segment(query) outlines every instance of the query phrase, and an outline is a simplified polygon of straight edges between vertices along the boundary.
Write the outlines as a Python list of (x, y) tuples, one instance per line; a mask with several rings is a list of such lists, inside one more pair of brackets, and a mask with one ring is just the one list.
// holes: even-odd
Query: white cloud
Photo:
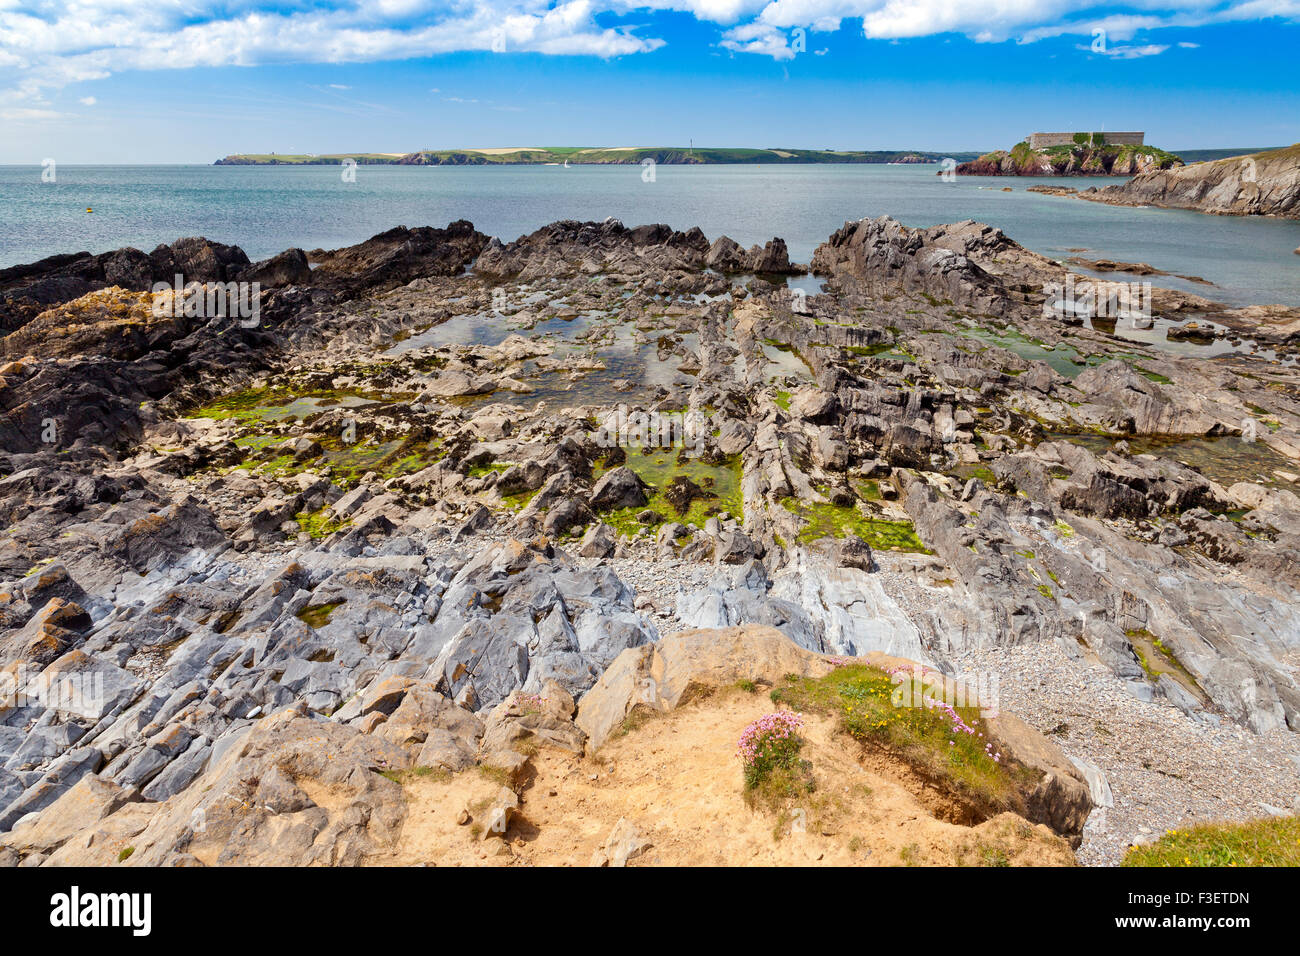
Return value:
[(34, 121), (62, 118), (63, 114), (51, 110), (28, 108), (2, 108), (0, 112), (0, 119), (13, 122)]
[(79, 102), (86, 107), (93, 106), (98, 102), (95, 96), (87, 96), (79, 99)]
[(119, 71), (297, 62), (349, 63), (401, 59), (472, 50), (595, 56), (605, 58), (651, 51), (663, 45), (662, 39), (638, 36), (631, 30), (602, 26), (594, 18), (601, 10), (590, 0), (468, 0), (448, 4), (443, 0), (335, 0), (322, 6), (306, 0), (162, 0), (45, 0), (37, 5), (41, 15), (8, 8), (11, 0), (0, 0), (0, 97), (39, 101), (43, 90), (106, 77)]
[(752, 16), (769, 5), (769, 0), (613, 0), (609, 4), (609, 9), (619, 12), (629, 12), (635, 10), (666, 10), (689, 13), (699, 21), (725, 25), (733, 24), (742, 19)]
[[(786, 58), (771, 34), (754, 33), (745, 41), (737, 31), (756, 25), (786, 30), (802, 25), (816, 31), (837, 31), (844, 20), (861, 18), (863, 35), (870, 39), (897, 40), (955, 32), (981, 43), (1008, 41), (1029, 42), (1061, 36), (1092, 37), (1094, 29), (1105, 29), (1109, 43), (1124, 44), (1141, 32), (1168, 27), (1195, 27), (1209, 24), (1264, 19), (1300, 20), (1300, 0), (1132, 0), (1121, 5), (1127, 12), (1115, 12), (1118, 5), (1101, 0), (771, 0), (760, 8), (752, 23), (743, 23), (724, 34), (724, 46)], [(1157, 43), (1126, 48), (1128, 57), (1154, 55)], [(698, 0), (650, 0), (654, 3), (693, 5)]]
[(339, 84), (328, 84), (331, 89), (346, 91), (351, 89), (351, 86), (347, 85)]
[(789, 32), (759, 23), (750, 23), (733, 28), (725, 32), (720, 44), (725, 48), (736, 52), (761, 54), (770, 56), (777, 60), (793, 59), (796, 54)]
[(1093, 49), (1089, 46), (1080, 44), (1077, 49), (1117, 59), (1135, 59), (1162, 54), (1170, 48), (1168, 45), (1119, 46), (1110, 46), (1100, 49)]
[(786, 60), (796, 55), (790, 32), (797, 28), (823, 33), (852, 28), (868, 38), (894, 41), (946, 33), (962, 35), (978, 42), (1032, 42), (1059, 37), (1078, 37), (1087, 43), (1094, 29), (1106, 29), (1110, 57), (1127, 58), (1156, 55), (1159, 44), (1140, 34), (1155, 29), (1272, 18), (1300, 20), (1300, 0), (1130, 0), (1120, 7), (1107, 0), (0, 0), (0, 101), (14, 107), (44, 108), (44, 91), (104, 78), (119, 71), (304, 62), (341, 64), (424, 57), (459, 51), (612, 57), (652, 52), (665, 44), (642, 26), (609, 26), (608, 14), (626, 15), (641, 11), (676, 11), (720, 27), (719, 45), (727, 50)]

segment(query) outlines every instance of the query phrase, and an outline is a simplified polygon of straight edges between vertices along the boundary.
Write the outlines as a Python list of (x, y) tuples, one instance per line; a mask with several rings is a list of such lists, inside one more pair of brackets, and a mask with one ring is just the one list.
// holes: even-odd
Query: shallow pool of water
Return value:
[[(1300, 494), (1300, 482), (1296, 478), (1300, 464), (1275, 450), (1263, 440), (1245, 441), (1237, 437), (1202, 437), (1135, 436), (1124, 438), (1132, 455), (1149, 454), (1171, 459), (1193, 468), (1225, 488), (1237, 482), (1255, 482), (1284, 488)], [(1111, 450), (1119, 439), (1089, 434), (1053, 436), (1087, 448), (1099, 455)]]

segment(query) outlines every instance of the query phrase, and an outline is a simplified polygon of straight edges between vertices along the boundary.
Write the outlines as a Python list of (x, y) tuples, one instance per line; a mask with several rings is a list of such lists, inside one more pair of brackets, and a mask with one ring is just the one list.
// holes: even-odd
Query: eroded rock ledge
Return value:
[(1218, 215), (1258, 215), (1291, 218), (1300, 217), (1300, 143), (1287, 148), (1160, 171), (1144, 171), (1126, 184), (1087, 189), (1079, 193), (1079, 198), (1120, 205), (1148, 205), (1189, 209)]
[[(576, 708), (572, 696), (553, 680), (544, 680), (537, 693), (515, 692), (479, 716), (455, 704), (428, 681), (391, 677), (376, 680), (330, 720), (314, 715), (302, 701), (233, 733), (189, 787), (161, 802), (149, 801), (134, 785), (88, 773), (39, 815), (0, 839), (0, 858), (26, 865), (349, 865), (397, 862), (578, 862), (620, 866), (638, 858), (659, 863), (700, 862), (698, 845), (708, 839), (715, 862), (754, 862), (736, 855), (733, 841), (710, 841), (703, 819), (740, 809), (737, 767), (717, 754), (708, 773), (661, 780), (657, 802), (630, 820), (620, 814), (603, 843), (591, 826), (646, 783), (658, 728), (634, 729), (626, 721), (639, 704), (671, 724), (674, 737), (694, 736), (692, 747), (713, 746), (718, 731), (735, 736), (738, 716), (762, 707), (760, 698), (736, 690), (737, 681), (772, 683), (791, 673), (823, 675), (837, 664), (799, 648), (773, 628), (686, 632), (664, 639), (649, 653), (626, 650)], [(983, 725), (1009, 766), (1024, 767), (1027, 783), (1016, 804), (1026, 816), (1006, 811), (964, 826), (933, 815), (924, 802), (934, 797), (912, 780), (905, 761), (894, 757), (859, 767), (858, 744), (827, 726), (809, 729), (810, 742), (830, 751), (816, 763), (826, 782), (846, 772), (870, 783), (874, 815), (911, 812), (913, 824), (898, 836), (871, 835), (872, 852), (883, 844), (898, 852), (923, 841), (937, 863), (996, 854), (1002, 861), (1067, 864), (1092, 804), (1088, 784), (1055, 745), (1005, 714)], [(819, 816), (822, 828), (869, 830), (861, 820)], [(547, 797), (587, 806), (581, 827)], [(845, 852), (846, 834), (821, 832), (817, 843)], [(550, 840), (576, 841), (579, 850), (568, 861), (558, 856)], [(746, 837), (771, 825), (759, 819), (736, 828)], [(661, 689), (645, 704), (647, 680)], [(878, 665), (907, 663), (878, 657)], [(574, 784), (587, 775), (598, 785)], [(851, 853), (862, 856), (862, 836)]]

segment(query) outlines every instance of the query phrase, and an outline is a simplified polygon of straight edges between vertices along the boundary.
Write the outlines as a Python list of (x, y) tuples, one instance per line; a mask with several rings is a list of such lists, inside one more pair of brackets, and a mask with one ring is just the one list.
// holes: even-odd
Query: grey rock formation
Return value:
[(1227, 215), (1259, 215), (1300, 218), (1300, 143), (1283, 149), (1195, 164), (1162, 171), (1143, 172), (1124, 184), (1084, 190), (1078, 197), (1119, 205), (1148, 205), (1191, 209), (1202, 212)]

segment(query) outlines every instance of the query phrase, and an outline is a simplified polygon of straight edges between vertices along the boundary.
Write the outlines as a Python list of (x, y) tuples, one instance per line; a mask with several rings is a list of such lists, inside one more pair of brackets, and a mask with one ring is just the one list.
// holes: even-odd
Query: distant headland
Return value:
[(939, 163), (948, 158), (960, 162), (976, 159), (979, 153), (940, 153), (910, 150), (885, 150), (879, 151), (682, 147), (510, 147), (504, 148), (427, 149), (406, 153), (303, 154), (235, 154), (216, 161), (215, 165), (340, 165), (350, 160), (359, 165), (572, 165), (641, 164), (648, 160), (667, 165), (725, 164), (814, 164), (829, 163), (916, 164)]

